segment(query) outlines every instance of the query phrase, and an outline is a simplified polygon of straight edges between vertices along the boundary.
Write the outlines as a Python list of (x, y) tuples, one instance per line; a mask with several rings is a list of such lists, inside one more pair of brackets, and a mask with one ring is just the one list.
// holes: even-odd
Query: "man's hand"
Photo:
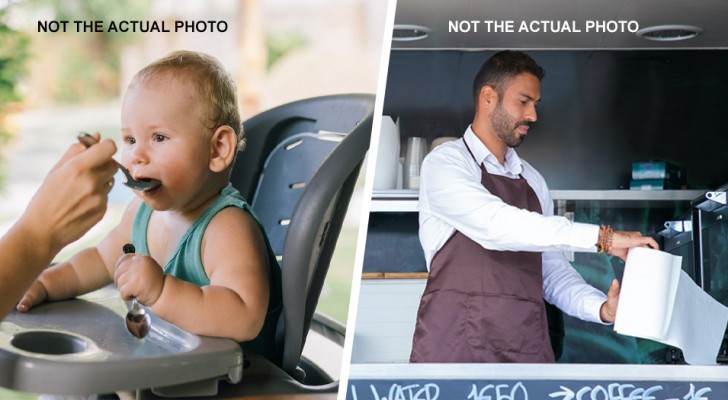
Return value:
[(603, 322), (608, 323), (614, 323), (616, 316), (617, 309), (619, 300), (620, 290), (620, 286), (617, 280), (614, 278), (607, 294), (607, 300), (602, 305), (600, 309), (600, 317)]
[(616, 256), (626, 262), (628, 250), (633, 247), (648, 247), (659, 250), (659, 246), (653, 238), (648, 236), (644, 236), (639, 232), (615, 231), (613, 233), (610, 255)]

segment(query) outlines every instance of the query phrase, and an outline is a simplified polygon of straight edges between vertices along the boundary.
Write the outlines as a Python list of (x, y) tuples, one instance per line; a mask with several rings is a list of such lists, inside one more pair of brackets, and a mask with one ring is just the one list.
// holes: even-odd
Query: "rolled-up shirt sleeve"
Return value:
[[(542, 266), (544, 299), (570, 315), (577, 318), (587, 321), (605, 324), (601, 319), (600, 314), (601, 306), (607, 299), (605, 294), (587, 283), (579, 273), (572, 266), (562, 251), (547, 251), (542, 254)], [(545, 216), (553, 216), (553, 202), (547, 190), (542, 195), (542, 209)]]
[(542, 253), (542, 264), (544, 299), (572, 316), (587, 321), (605, 324), (600, 317), (600, 308), (607, 298), (605, 294), (588, 284), (582, 277), (570, 264), (561, 251), (550, 251)]

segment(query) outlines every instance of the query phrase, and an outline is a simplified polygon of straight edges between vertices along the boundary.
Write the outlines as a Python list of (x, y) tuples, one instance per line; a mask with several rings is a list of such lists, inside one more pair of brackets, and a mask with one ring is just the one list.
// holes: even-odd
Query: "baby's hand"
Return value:
[(27, 290), (21, 299), (17, 304), (16, 309), (21, 312), (26, 312), (35, 305), (39, 304), (46, 300), (47, 296), (47, 291), (44, 285), (39, 280), (35, 280), (32, 284)]
[(161, 295), (164, 283), (164, 275), (163, 270), (159, 264), (149, 256), (131, 253), (121, 256), (116, 264), (114, 277), (114, 281), (124, 300), (128, 300), (134, 297), (141, 303), (147, 306), (152, 306)]

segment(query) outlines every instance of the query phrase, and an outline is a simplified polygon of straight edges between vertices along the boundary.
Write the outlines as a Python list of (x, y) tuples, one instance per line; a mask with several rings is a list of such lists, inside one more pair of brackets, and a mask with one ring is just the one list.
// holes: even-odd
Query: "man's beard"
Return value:
[(507, 146), (514, 148), (520, 145), (524, 141), (525, 136), (518, 137), (515, 132), (518, 127), (522, 125), (530, 126), (531, 122), (525, 120), (516, 122), (502, 107), (500, 103), (499, 103), (491, 116), (491, 124), (498, 137), (502, 139)]

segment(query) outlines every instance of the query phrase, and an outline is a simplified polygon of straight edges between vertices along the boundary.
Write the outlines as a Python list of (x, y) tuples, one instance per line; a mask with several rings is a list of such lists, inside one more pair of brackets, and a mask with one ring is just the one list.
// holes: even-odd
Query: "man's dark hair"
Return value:
[(546, 73), (530, 56), (520, 51), (504, 50), (494, 54), (482, 65), (473, 82), (473, 91), (474, 101), (477, 108), (478, 99), (481, 89), (485, 86), (490, 86), (494, 88), (499, 96), (499, 103), (502, 99), (506, 88), (510, 80), (523, 73), (529, 73), (535, 76), (541, 81)]

